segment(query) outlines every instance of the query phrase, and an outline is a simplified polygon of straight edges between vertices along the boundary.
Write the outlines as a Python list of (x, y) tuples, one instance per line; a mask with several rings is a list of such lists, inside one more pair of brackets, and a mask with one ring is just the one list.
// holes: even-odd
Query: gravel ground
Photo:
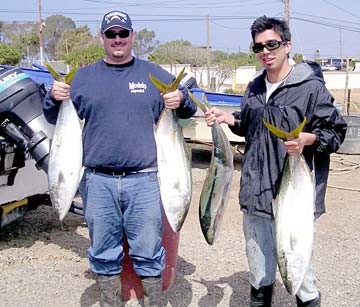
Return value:
[[(86, 255), (89, 242), (86, 226), (82, 217), (69, 213), (62, 228), (58, 223), (55, 215), (50, 207), (41, 206), (36, 210), (30, 212), (22, 219), (0, 231), (0, 307), (27, 306), (99, 306), (98, 299), (99, 292), (93, 275), (89, 270)], [(239, 209), (237, 197), (239, 187), (240, 163), (236, 164), (236, 170), (232, 185), (232, 192), (223, 221), (220, 234), (213, 246), (209, 246), (202, 236), (198, 220), (198, 203), (209, 157), (206, 152), (195, 152), (193, 156), (193, 174), (194, 192), (191, 208), (180, 235), (175, 285), (164, 293), (163, 298), (165, 306), (241, 306), (248, 306), (250, 288), (247, 280), (248, 270), (244, 247), (244, 240), (242, 232), (242, 215)], [(327, 195), (327, 212), (318, 222), (313, 261), (317, 272), (318, 285), (323, 297), (323, 307), (360, 307), (360, 246), (359, 231), (360, 227), (359, 184), (359, 170), (360, 155), (332, 155), (332, 167)], [(294, 297), (288, 295), (278, 275), (273, 306), (296, 306)], [(126, 302), (124, 306), (142, 306), (142, 300), (133, 299)]]

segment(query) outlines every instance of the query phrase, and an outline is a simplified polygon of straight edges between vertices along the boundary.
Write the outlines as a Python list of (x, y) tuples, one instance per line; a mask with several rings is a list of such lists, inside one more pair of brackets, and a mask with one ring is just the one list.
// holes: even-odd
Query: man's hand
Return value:
[(165, 106), (166, 108), (171, 109), (177, 109), (180, 105), (183, 99), (183, 95), (181, 91), (177, 89), (176, 90), (168, 93), (164, 94), (163, 95)]
[(51, 92), (52, 97), (56, 100), (59, 101), (63, 101), (69, 99), (70, 99), (70, 85), (67, 84), (63, 82), (57, 81), (55, 80), (52, 87)]
[(218, 122), (219, 124), (224, 123), (229, 124), (227, 125), (233, 126), (235, 120), (233, 115), (231, 114), (229, 114), (215, 107), (211, 107), (204, 115), (205, 115), (205, 120), (207, 124), (209, 127), (213, 126), (215, 122)]
[(302, 153), (305, 146), (309, 146), (315, 143), (316, 137), (314, 134), (310, 133), (301, 132), (298, 138), (292, 140), (286, 141), (284, 141), (285, 148), (287, 153), (291, 155), (297, 155)]

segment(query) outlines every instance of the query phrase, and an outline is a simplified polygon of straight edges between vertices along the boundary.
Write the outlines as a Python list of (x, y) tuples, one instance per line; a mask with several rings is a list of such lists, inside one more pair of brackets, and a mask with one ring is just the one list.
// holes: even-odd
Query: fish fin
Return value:
[(205, 113), (207, 110), (206, 106), (199, 100), (188, 90), (187, 89), (188, 93), (189, 96), (197, 106)]
[(300, 125), (290, 132), (287, 132), (280, 129), (274, 126), (267, 122), (263, 119), (263, 122), (269, 131), (278, 137), (284, 140), (290, 140), (298, 137), (300, 133), (303, 129), (305, 125), (306, 121), (306, 117), (304, 117), (304, 119), (302, 123)]
[(184, 67), (174, 81), (170, 84), (166, 84), (159, 80), (151, 74), (149, 72), (149, 77), (153, 84), (158, 88), (161, 93), (165, 94), (169, 92), (174, 91), (177, 89), (182, 78), (184, 73), (185, 67)]
[(278, 206), (278, 197), (274, 198), (276, 199), (272, 199), (272, 205), (273, 215), (275, 219), (276, 217)]
[(79, 119), (81, 128), (82, 130), (85, 124), (85, 119)]
[(77, 67), (73, 67), (71, 71), (66, 75), (64, 76), (59, 74), (55, 69), (49, 62), (45, 62), (45, 66), (47, 67), (49, 71), (56, 81), (60, 81), (70, 84), (77, 70)]

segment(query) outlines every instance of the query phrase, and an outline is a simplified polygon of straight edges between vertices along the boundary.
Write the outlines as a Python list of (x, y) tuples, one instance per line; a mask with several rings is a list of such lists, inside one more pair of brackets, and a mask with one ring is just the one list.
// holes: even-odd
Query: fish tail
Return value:
[(166, 84), (159, 80), (151, 74), (149, 72), (149, 77), (152, 82), (158, 89), (161, 93), (165, 94), (172, 91), (175, 91), (178, 87), (183, 76), (185, 70), (185, 66), (180, 72), (174, 81), (170, 84)]
[(168, 85), (167, 85), (159, 80), (151, 74), (149, 72), (149, 77), (152, 82), (159, 91), (164, 94), (168, 92), (168, 87), (169, 89)]
[(77, 70), (77, 68), (75, 65), (69, 73), (64, 76), (59, 74), (55, 69), (49, 62), (45, 62), (45, 66), (46, 66), (53, 77), (56, 81), (60, 81), (70, 84)]
[(205, 94), (204, 94), (202, 98), (203, 101), (207, 108), (210, 109), (211, 107), (210, 103), (209, 103), (207, 98)]
[(179, 85), (181, 80), (183, 77), (185, 69), (185, 66), (180, 72), (176, 78), (169, 86), (170, 91), (173, 91), (177, 89)]
[(306, 117), (304, 117), (304, 119), (300, 125), (290, 132), (287, 132), (280, 129), (272, 125), (263, 119), (263, 122), (267, 129), (276, 136), (284, 140), (290, 140), (298, 137), (300, 133), (303, 129), (306, 123)]
[(188, 90), (187, 89), (189, 97), (193, 100), (193, 101), (204, 113), (206, 112), (208, 108), (199, 100)]

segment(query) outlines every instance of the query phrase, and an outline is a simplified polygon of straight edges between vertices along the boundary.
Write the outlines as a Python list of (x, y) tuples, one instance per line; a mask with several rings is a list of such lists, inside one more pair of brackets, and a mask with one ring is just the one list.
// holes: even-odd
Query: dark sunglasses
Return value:
[(130, 34), (131, 31), (129, 30), (123, 30), (119, 32), (111, 31), (112, 30), (108, 30), (104, 32), (105, 37), (109, 39), (115, 39), (117, 35), (120, 38), (127, 38)]
[(287, 42), (288, 41), (284, 41), (270, 40), (264, 44), (260, 43), (255, 43), (252, 47), (253, 52), (255, 53), (259, 53), (263, 51), (264, 47), (269, 51), (278, 49), (279, 47), (286, 44)]

